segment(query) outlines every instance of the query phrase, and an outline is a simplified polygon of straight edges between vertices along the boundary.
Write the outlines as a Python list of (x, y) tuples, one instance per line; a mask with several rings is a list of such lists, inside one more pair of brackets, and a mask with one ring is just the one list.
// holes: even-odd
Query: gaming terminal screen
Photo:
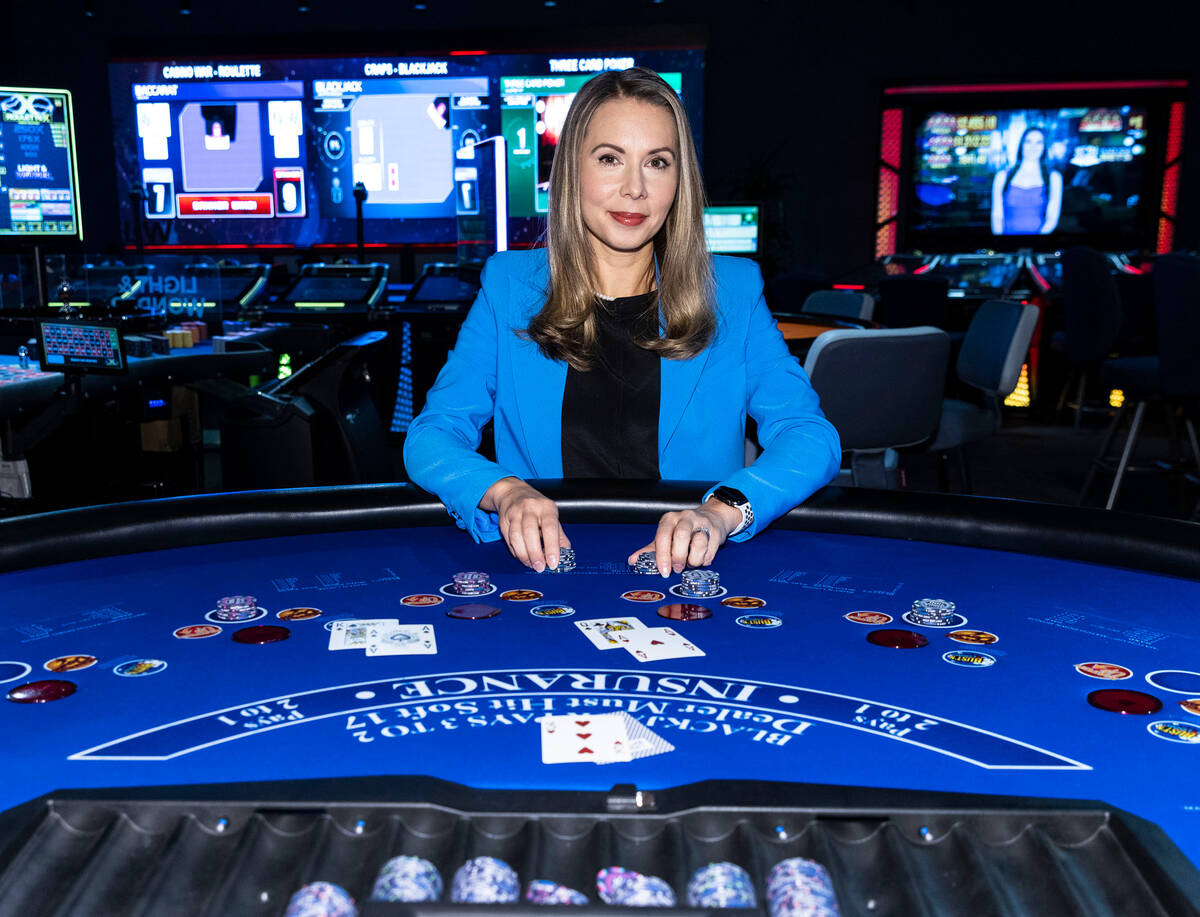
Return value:
[(32, 237), (45, 236), (82, 238), (71, 93), (65, 90), (0, 87), (0, 236)]
[(549, 170), (563, 117), (580, 85), (600, 71), (642, 65), (658, 70), (681, 95), (699, 139), (704, 55), (697, 49), (628, 52), (528, 54), (464, 54), (435, 58), (314, 58), (224, 62), (218, 60), (118, 61), (109, 65), (123, 234), (128, 244), (135, 241), (134, 201), (141, 209), (143, 239), (149, 246), (354, 244), (356, 221), (355, 185), (360, 183), (368, 193), (362, 207), (366, 240), (377, 243), (454, 243), (457, 239), (457, 217), (475, 214), (480, 206), (474, 144), (500, 134), (506, 138), (510, 238), (531, 243), (541, 234)]
[(1162, 174), (1161, 151), (1165, 129), (1153, 107), (1113, 97), (1106, 103), (1027, 106), (951, 106), (920, 112), (913, 122), (907, 231), (914, 245), (936, 248), (936, 239), (954, 238), (992, 247), (1028, 246), (1036, 248), (1085, 241), (1100, 245), (1144, 242), (1159, 207), (1155, 192)]

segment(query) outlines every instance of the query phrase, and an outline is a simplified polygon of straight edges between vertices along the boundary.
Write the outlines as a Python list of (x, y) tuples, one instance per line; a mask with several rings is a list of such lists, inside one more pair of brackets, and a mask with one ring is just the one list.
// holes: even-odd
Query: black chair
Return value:
[[(1063, 318), (1062, 347), (1073, 368), (1058, 400), (1058, 411), (1065, 406), (1074, 408), (1074, 426), (1078, 431), (1084, 411), (1107, 413), (1109, 409), (1107, 397), (1101, 402), (1088, 405), (1086, 401), (1088, 378), (1095, 378), (1101, 361), (1111, 356), (1122, 326), (1123, 312), (1120, 296), (1112, 265), (1107, 256), (1092, 247), (1078, 246), (1066, 250), (1062, 257), (1063, 291)], [(1078, 382), (1074, 402), (1066, 402), (1067, 393), (1073, 380)]]
[(386, 432), (371, 396), (366, 362), (371, 350), (381, 344), (388, 332), (373, 330), (343, 342), (283, 380), (273, 380), (233, 401), (226, 407), (221, 428), (223, 486), (228, 490), (240, 490), (339, 484), (381, 483), (397, 479), (389, 453)]
[(865, 321), (872, 321), (876, 301), (870, 294), (846, 290), (820, 290), (809, 295), (804, 301), (801, 311), (803, 313)]
[[(1088, 472), (1079, 500), (1085, 501), (1098, 472), (1102, 469), (1113, 469), (1114, 477), (1106, 503), (1106, 510), (1114, 507), (1133, 456), (1148, 404), (1155, 403), (1163, 406), (1172, 434), (1173, 464), (1184, 464), (1177, 434), (1178, 419), (1182, 419), (1190, 448), (1190, 462), (1200, 472), (1200, 454), (1195, 423), (1200, 394), (1200, 257), (1175, 253), (1157, 259), (1153, 270), (1158, 355), (1114, 358), (1100, 364), (1100, 377), (1106, 387), (1121, 389), (1125, 397), (1107, 431), (1101, 447)], [(1135, 403), (1130, 429), (1119, 459), (1110, 456), (1111, 445), (1126, 416), (1131, 401)]]
[(956, 363), (956, 372), (960, 381), (982, 393), (983, 405), (949, 398), (943, 400), (937, 434), (927, 449), (939, 455), (942, 490), (948, 489), (948, 460), (952, 452), (957, 455), (963, 492), (970, 493), (971, 489), (965, 446), (993, 435), (1000, 428), (1002, 420), (1001, 407), (1003, 400), (1016, 386), (1038, 319), (1037, 306), (1002, 300), (988, 300), (979, 307), (966, 331)]
[(888, 328), (902, 328), (920, 326), (931, 326), (945, 330), (950, 322), (949, 281), (944, 277), (908, 274), (886, 277), (880, 281), (874, 320)]
[(929, 326), (904, 329), (838, 329), (818, 335), (806, 359), (805, 369), (820, 398), (822, 410), (841, 436), (843, 452), (850, 456), (849, 476), (852, 485), (896, 489), (901, 485), (897, 450), (920, 446), (931, 440), (938, 428), (951, 340), (945, 332)]

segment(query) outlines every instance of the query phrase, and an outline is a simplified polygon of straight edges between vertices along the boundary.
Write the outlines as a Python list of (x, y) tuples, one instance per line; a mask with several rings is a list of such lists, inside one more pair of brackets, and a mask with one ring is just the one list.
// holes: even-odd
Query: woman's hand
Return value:
[(632, 553), (627, 562), (633, 565), (641, 552), (655, 551), (659, 574), (666, 579), (672, 572), (679, 573), (687, 566), (695, 567), (711, 565), (717, 551), (741, 521), (741, 513), (736, 509), (720, 501), (710, 498), (703, 506), (679, 512), (668, 512), (661, 518), (654, 541)]
[(548, 565), (552, 570), (558, 566), (560, 548), (570, 548), (571, 543), (560, 526), (556, 504), (522, 480), (515, 477), (506, 477), (493, 484), (485, 493), (478, 506), (485, 511), (497, 513), (500, 531), (511, 553), (522, 563), (540, 573)]

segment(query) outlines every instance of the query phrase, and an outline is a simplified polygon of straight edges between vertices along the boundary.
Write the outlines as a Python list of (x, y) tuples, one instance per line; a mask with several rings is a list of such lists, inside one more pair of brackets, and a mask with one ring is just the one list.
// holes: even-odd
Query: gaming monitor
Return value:
[[(1022, 86), (953, 86), (891, 90), (884, 103), (898, 107), (885, 111), (879, 211), (883, 219), (890, 208), (897, 216), (898, 249), (932, 251), (1013, 250), (1053, 250), (1081, 243), (1108, 250), (1153, 249), (1161, 213), (1173, 212), (1173, 183), (1163, 180), (1181, 156), (1180, 84), (1171, 81), (1041, 84)], [(898, 191), (885, 195), (888, 174), (896, 174)]]
[(0, 235), (20, 238), (55, 237), (82, 237), (71, 93), (67, 90), (0, 87)]
[(703, 220), (707, 246), (710, 253), (758, 256), (760, 249), (760, 212), (758, 204), (723, 204), (709, 206), (704, 209)]
[(1146, 172), (1148, 117), (1146, 107), (1125, 105), (1113, 107), (1082, 106), (1047, 109), (997, 109), (971, 112), (945, 111), (928, 114), (916, 128), (913, 231), (966, 229), (1005, 236), (1100, 233), (1117, 234), (1130, 231), (1135, 224)]
[(115, 326), (66, 322), (41, 321), (39, 325), (38, 339), (41, 368), (46, 371), (105, 373), (123, 373), (128, 371), (119, 329)]
[(495, 54), (472, 52), (429, 58), (301, 58), (248, 61), (120, 61), (109, 65), (122, 226), (127, 245), (137, 241), (133, 207), (140, 208), (142, 238), (148, 247), (353, 245), (356, 237), (356, 184), (367, 191), (363, 209), (365, 240), (374, 244), (457, 243), (460, 218), (478, 215), (479, 190), (462, 152), (491, 138), (504, 137), (510, 238), (530, 242), (541, 236), (549, 171), (561, 118), (579, 86), (601, 71), (643, 65), (656, 69), (680, 92), (699, 138), (704, 52), (686, 49), (595, 54)]

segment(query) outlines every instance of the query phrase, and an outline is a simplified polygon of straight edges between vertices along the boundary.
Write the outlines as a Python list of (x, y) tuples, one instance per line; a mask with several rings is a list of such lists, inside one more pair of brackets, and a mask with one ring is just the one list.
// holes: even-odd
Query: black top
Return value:
[(562, 448), (564, 478), (629, 478), (658, 479), (658, 426), (660, 399), (660, 356), (637, 346), (634, 339), (648, 340), (658, 335), (657, 297), (654, 292), (609, 300), (599, 299), (595, 314), (597, 321), (597, 351), (592, 369), (584, 372), (568, 367), (562, 406)]

